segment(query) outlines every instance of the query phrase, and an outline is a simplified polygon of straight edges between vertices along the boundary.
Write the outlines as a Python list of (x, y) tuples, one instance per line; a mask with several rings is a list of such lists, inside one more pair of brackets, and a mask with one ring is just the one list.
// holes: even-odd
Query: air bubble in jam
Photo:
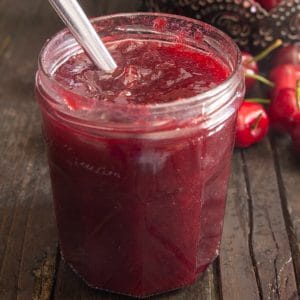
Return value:
[(165, 30), (166, 26), (167, 26), (167, 22), (166, 18), (162, 17), (160, 17), (156, 18), (153, 22), (153, 28), (159, 31), (161, 31)]

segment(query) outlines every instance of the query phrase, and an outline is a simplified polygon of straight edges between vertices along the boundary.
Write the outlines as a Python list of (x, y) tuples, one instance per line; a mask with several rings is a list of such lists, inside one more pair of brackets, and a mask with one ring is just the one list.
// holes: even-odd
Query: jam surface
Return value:
[(55, 71), (54, 78), (68, 89), (77, 94), (98, 100), (124, 104), (128, 103), (139, 104), (145, 104), (164, 103), (190, 97), (206, 91), (214, 87), (224, 81), (228, 76), (228, 70), (222, 64), (210, 55), (185, 46), (182, 44), (170, 44), (154, 41), (132, 40), (128, 40), (120, 42), (115, 42), (107, 46), (118, 66), (116, 70), (110, 74), (96, 68), (84, 53), (79, 54), (70, 58)]

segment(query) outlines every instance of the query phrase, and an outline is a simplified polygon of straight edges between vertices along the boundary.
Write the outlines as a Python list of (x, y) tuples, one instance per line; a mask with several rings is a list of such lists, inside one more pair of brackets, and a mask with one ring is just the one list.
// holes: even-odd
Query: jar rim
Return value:
[[(125, 106), (129, 107), (133, 106), (137, 108), (140, 107), (151, 109), (166, 109), (172, 107), (177, 107), (194, 102), (194, 101), (201, 102), (208, 98), (220, 93), (233, 83), (241, 65), (241, 54), (239, 49), (235, 42), (225, 33), (213, 26), (201, 21), (187, 17), (181, 16), (174, 14), (161, 13), (143, 12), (136, 12), (132, 13), (121, 13), (108, 15), (92, 18), (90, 22), (94, 23), (113, 18), (128, 17), (130, 18), (140, 16), (147, 16), (164, 17), (174, 19), (178, 19), (203, 26), (207, 29), (215, 32), (230, 43), (232, 43), (236, 53), (236, 65), (234, 69), (224, 81), (216, 86), (209, 89), (194, 96), (181, 99), (177, 99), (164, 103), (128, 104), (120, 104), (105, 102), (103, 102), (103, 105), (124, 107)], [(69, 32), (68, 28), (64, 28), (47, 40), (42, 49), (39, 55), (38, 62), (38, 67), (45, 77), (59, 85), (61, 89), (66, 90), (71, 93), (86, 99), (91, 98), (86, 96), (75, 93), (67, 88), (58, 81), (55, 80), (46, 70), (43, 62), (43, 58), (48, 47), (63, 35)]]
[[(75, 93), (56, 80), (52, 76), (54, 68), (59, 65), (50, 59), (46, 55), (57, 55), (60, 66), (62, 61), (81, 51), (79, 46), (67, 28), (60, 31), (47, 41), (41, 51), (39, 58), (39, 67), (36, 77), (36, 89), (41, 96), (37, 98), (42, 109), (48, 114), (65, 122), (70, 125), (87, 130), (99, 130), (112, 133), (117, 135), (122, 132), (127, 134), (143, 134), (151, 136), (151, 132), (170, 131), (192, 125), (203, 124), (204, 128), (215, 128), (229, 116), (227, 108), (232, 106), (234, 102), (241, 99), (244, 89), (241, 59), (241, 53), (238, 47), (230, 37), (220, 30), (204, 22), (173, 14), (136, 12), (138, 13), (123, 13), (97, 17), (91, 20), (96, 26), (100, 26), (99, 32), (101, 33), (101, 22), (110, 21), (114, 18), (112, 30), (120, 31), (117, 25), (119, 20), (122, 28), (122, 18), (128, 21), (127, 25), (124, 21), (123, 32), (136, 33), (145, 32), (146, 36), (154, 37), (153, 32), (160, 39), (173, 39), (177, 37), (176, 33), (183, 27), (191, 30), (200, 29), (203, 36), (204, 43), (198, 46), (211, 47), (213, 52), (216, 51), (219, 59), (226, 59), (226, 52), (222, 50), (223, 45), (228, 48), (227, 61), (230, 72), (229, 76), (221, 83), (216, 86), (194, 96), (181, 99), (176, 99), (166, 103), (142, 104), (103, 102), (96, 104), (93, 98)], [(140, 30), (129, 26), (132, 19), (132, 25), (136, 26), (133, 20), (144, 17), (152, 21), (158, 17), (165, 18), (171, 21), (176, 28), (170, 28), (170, 31), (164, 32), (153, 31), (148, 24)], [(71, 109), (66, 109), (67, 104), (63, 101), (62, 96), (65, 92), (86, 104), (96, 105), (95, 109), (80, 110), (75, 112)], [(191, 43), (197, 48), (196, 40), (187, 36), (182, 43)], [(52, 53), (56, 48), (58, 53)], [(72, 45), (70, 45), (70, 36)]]

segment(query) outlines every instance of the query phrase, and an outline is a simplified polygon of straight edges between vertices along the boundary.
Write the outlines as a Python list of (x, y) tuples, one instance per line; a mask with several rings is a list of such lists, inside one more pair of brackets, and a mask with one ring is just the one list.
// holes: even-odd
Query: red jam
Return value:
[(59, 68), (54, 75), (55, 79), (67, 88), (77, 94), (102, 101), (108, 101), (119, 104), (145, 104), (164, 103), (180, 99), (194, 96), (218, 85), (228, 77), (228, 69), (211, 56), (199, 52), (182, 44), (170, 44), (155, 42), (131, 40), (127, 40), (120, 42), (111, 44), (109, 48), (119, 67), (112, 74), (108, 74), (96, 68), (87, 57), (84, 53), (72, 57)]
[[(176, 289), (193, 283), (218, 254), (223, 222), (225, 202), (232, 150), (235, 119), (234, 113), (217, 129), (200, 128), (183, 135), (179, 134), (169, 138), (153, 139), (141, 135), (113, 137), (99, 132), (95, 134), (75, 127), (52, 116), (43, 110), (44, 132), (46, 138), (61, 250), (65, 260), (91, 286), (119, 293), (141, 297)], [(93, 100), (93, 105), (85, 105), (65, 93), (65, 110), (76, 114), (84, 110), (83, 117), (89, 119), (89, 112), (94, 106), (106, 102), (128, 105), (141, 105), (166, 103), (197, 95), (223, 82), (229, 75), (228, 69), (215, 58), (186, 46), (138, 40), (127, 40), (110, 44), (110, 49), (119, 67), (110, 75), (96, 69), (83, 53), (70, 58), (57, 69), (53, 77), (70, 91)], [(173, 130), (180, 132), (180, 124), (174, 124)], [(193, 127), (192, 119), (186, 127)]]

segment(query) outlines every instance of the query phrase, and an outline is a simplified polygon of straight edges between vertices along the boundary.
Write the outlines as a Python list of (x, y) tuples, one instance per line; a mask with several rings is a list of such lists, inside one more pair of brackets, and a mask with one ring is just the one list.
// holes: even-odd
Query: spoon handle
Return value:
[(74, 36), (77, 41), (85, 50), (89, 55), (91, 59), (97, 67), (107, 72), (110, 72), (116, 68), (117, 66), (114, 60), (103, 43), (99, 36), (87, 17), (77, 0), (49, 0), (50, 3), (60, 17), (69, 29)]

